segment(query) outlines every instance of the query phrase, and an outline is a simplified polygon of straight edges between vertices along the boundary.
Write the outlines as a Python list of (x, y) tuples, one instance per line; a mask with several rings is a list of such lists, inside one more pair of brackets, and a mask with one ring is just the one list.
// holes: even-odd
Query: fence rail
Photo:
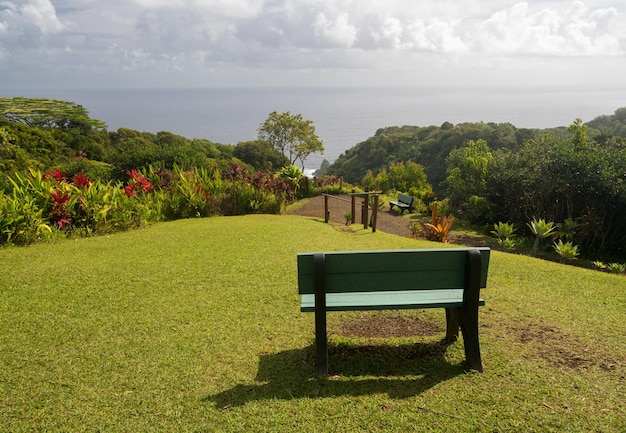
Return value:
[[(348, 199), (327, 194), (322, 194), (324, 197), (324, 218), (326, 223), (328, 223), (330, 218), (329, 203), (330, 199), (351, 203), (351, 224), (355, 224), (356, 220), (356, 198), (358, 197), (362, 198), (361, 207), (361, 222), (364, 226), (364, 230), (368, 228), (368, 225), (372, 227), (372, 232), (376, 231), (378, 208), (378, 204), (380, 191), (370, 191), (366, 188), (365, 192), (361, 193), (357, 193), (354, 189), (349, 195), (352, 199)], [(371, 218), (369, 218), (370, 202), (370, 196), (373, 196), (373, 201)]]

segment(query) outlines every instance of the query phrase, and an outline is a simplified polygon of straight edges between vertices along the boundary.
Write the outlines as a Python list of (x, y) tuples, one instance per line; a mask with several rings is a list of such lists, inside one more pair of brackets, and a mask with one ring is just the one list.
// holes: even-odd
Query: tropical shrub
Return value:
[(562, 243), (564, 242), (560, 239), (554, 243), (553, 247), (555, 251), (562, 259), (571, 260), (575, 260), (579, 254), (578, 246), (574, 245), (570, 242)]
[(334, 194), (338, 194), (342, 193), (344, 188), (343, 181), (340, 177), (336, 176), (322, 176), (320, 177), (315, 177), (313, 180), (313, 184), (314, 194), (321, 193)]
[(553, 231), (557, 228), (556, 227), (553, 222), (547, 222), (543, 219), (533, 219), (528, 225), (532, 233), (535, 237), (535, 239), (532, 250), (532, 256), (535, 257), (537, 249), (539, 245), (541, 239), (549, 237), (553, 235)]
[(502, 222), (497, 222), (499, 223), (494, 223), (494, 229), (490, 232), (498, 239), (498, 243), (502, 249), (513, 249), (515, 245), (515, 241), (513, 239), (516, 235), (516, 229), (513, 224), (506, 223)]
[(451, 228), (455, 217), (444, 214), (440, 216), (437, 215), (438, 209), (438, 203), (435, 202), (432, 213), (431, 219), (431, 223), (427, 223), (415, 222), (411, 230), (414, 234), (418, 233), (418, 228), (420, 234), (428, 240), (437, 241), (445, 243), (449, 242), (448, 235), (449, 231)]
[(361, 185), (372, 190), (380, 190), (388, 194), (392, 191), (399, 191), (415, 197), (420, 197), (432, 194), (432, 188), (427, 182), (427, 178), (423, 166), (412, 161), (392, 163), (389, 167), (382, 169), (375, 177), (370, 169), (361, 180)]
[(56, 235), (67, 236), (86, 236), (141, 227), (149, 222), (216, 215), (236, 215), (250, 213), (280, 213), (286, 202), (293, 199), (293, 191), (284, 181), (274, 174), (257, 173), (251, 176), (243, 166), (232, 164), (227, 171), (202, 169), (183, 170), (177, 167), (172, 171), (149, 167), (146, 171), (128, 170), (126, 182), (111, 182), (93, 181), (81, 172), (70, 178), (58, 169), (43, 173), (34, 170), (27, 176), (16, 174), (9, 180), (9, 190), (0, 194), (0, 244), (25, 245), (49, 239)]
[(626, 265), (619, 263), (614, 262), (607, 265), (607, 269), (610, 273), (617, 274), (621, 274), (625, 272), (626, 270)]
[(573, 242), (576, 234), (576, 229), (579, 225), (574, 219), (568, 218), (562, 223), (557, 224), (557, 231), (556, 235), (560, 238), (564, 238), (569, 242)]

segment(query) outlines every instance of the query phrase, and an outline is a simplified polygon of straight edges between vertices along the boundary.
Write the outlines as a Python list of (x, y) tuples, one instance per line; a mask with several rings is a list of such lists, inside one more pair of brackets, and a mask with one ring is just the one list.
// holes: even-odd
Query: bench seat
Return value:
[[(416, 309), (439, 308), (459, 308), (463, 306), (463, 289), (438, 289), (440, 290), (418, 291), (409, 290), (399, 291), (329, 293), (326, 294), (326, 311), (355, 311), (378, 310)], [(301, 299), (301, 312), (315, 312), (315, 294), (302, 294)], [(479, 299), (479, 306), (485, 306), (484, 299)]]
[(392, 211), (394, 206), (398, 207), (403, 214), (406, 209), (410, 212), (414, 209), (414, 197), (402, 194), (399, 194), (397, 200), (388, 202)]

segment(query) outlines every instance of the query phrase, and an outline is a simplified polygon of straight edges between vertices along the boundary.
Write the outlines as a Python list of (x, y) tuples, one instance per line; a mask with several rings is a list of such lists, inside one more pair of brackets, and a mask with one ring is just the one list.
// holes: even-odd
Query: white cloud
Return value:
[[(623, 30), (614, 22), (618, 16), (618, 12), (614, 7), (597, 9), (590, 13), (588, 8), (582, 2), (576, 1), (565, 11), (549, 8), (531, 10), (528, 3), (518, 3), (505, 10), (498, 11), (479, 24), (470, 39), (475, 51), (493, 54), (558, 56), (585, 55), (621, 55), (625, 52), (620, 47), (620, 43), (626, 36)], [(625, 21), (622, 15), (621, 22)]]
[(59, 20), (56, 14), (55, 8), (49, 0), (27, 0), (22, 2), (4, 1), (0, 1), (0, 23), (5, 29), (9, 28), (14, 31), (29, 26), (33, 26), (39, 29), (43, 34), (53, 34), (62, 31), (65, 27)]
[(6, 57), (10, 57), (12, 52), (16, 50), (37, 48), (46, 45), (46, 37), (65, 31), (65, 26), (58, 18), (54, 7), (49, 0), (28, 0), (23, 2), (0, 1), (0, 50), (4, 52)]
[(409, 0), (216, 0), (19, 0), (0, 0), (0, 70), (20, 76), (17, 71), (32, 69), (34, 65), (52, 70), (71, 69), (86, 74), (125, 72), (131, 71), (165, 75), (181, 71), (194, 72), (199, 76), (218, 71), (257, 69), (286, 70), (403, 70), (409, 68), (459, 68), (515, 68), (525, 64), (530, 57), (549, 58), (555, 61), (573, 56), (585, 58), (626, 56), (626, 7), (621, 0), (587, 1), (552, 1), (514, 2), (507, 0), (484, 0), (421, 2)]
[(350, 24), (348, 13), (340, 13), (334, 20), (328, 19), (324, 13), (321, 12), (317, 14), (313, 27), (314, 25), (315, 34), (321, 36), (333, 45), (341, 47), (351, 47), (356, 39), (357, 32), (355, 27)]

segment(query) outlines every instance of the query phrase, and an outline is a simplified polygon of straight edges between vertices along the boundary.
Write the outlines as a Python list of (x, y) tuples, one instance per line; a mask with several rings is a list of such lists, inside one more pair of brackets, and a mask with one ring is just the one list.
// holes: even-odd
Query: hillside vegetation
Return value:
[[(548, 130), (520, 129), (509, 123), (445, 123), (440, 126), (409, 126), (382, 128), (372, 137), (345, 152), (331, 165), (325, 164), (325, 172), (335, 176), (329, 183), (337, 183), (381, 189), (392, 198), (400, 192), (416, 197), (420, 210), (428, 211), (436, 200), (442, 212), (463, 219), (483, 230), (490, 230), (497, 223), (513, 224), (521, 237), (532, 237), (531, 221), (543, 220), (555, 225), (567, 248), (588, 259), (623, 261), (626, 255), (626, 109), (621, 107), (612, 115), (599, 117), (586, 124), (578, 118), (570, 125)], [(212, 194), (214, 183), (206, 189), (207, 179), (217, 180), (215, 173), (244, 184), (245, 194), (237, 194), (240, 188), (232, 187), (222, 198), (219, 206), (196, 212), (196, 216), (281, 210), (285, 198), (274, 178), (277, 173), (289, 188), (289, 200), (321, 192), (290, 163), (322, 149), (312, 123), (298, 115), (272, 113), (260, 129), (266, 139), (234, 144), (221, 144), (202, 139), (189, 139), (164, 131), (155, 134), (123, 128), (110, 132), (102, 122), (90, 118), (86, 109), (74, 103), (41, 99), (0, 98), (0, 171), (14, 178), (2, 177), (0, 188), (7, 196), (0, 199), (0, 205), (18, 213), (30, 208), (28, 203), (15, 203), (16, 191), (32, 173), (61, 172), (70, 180), (82, 175), (90, 181), (113, 182), (121, 188), (123, 183), (134, 182), (130, 175), (138, 173), (169, 194), (173, 184), (181, 185), (182, 197), (166, 198), (177, 203), (164, 219), (177, 215), (193, 215), (200, 197)], [(32, 199), (49, 207), (42, 212), (50, 212), (59, 200), (42, 200), (39, 196)], [(18, 220), (47, 224), (46, 218), (17, 216)], [(257, 193), (267, 185), (276, 199), (266, 196), (261, 201)], [(191, 182), (188, 173), (199, 173), (201, 178)], [(14, 236), (4, 228), (0, 236)], [(29, 231), (39, 237), (37, 225)], [(120, 208), (117, 204), (100, 208)], [(328, 184), (323, 178), (318, 185)], [(16, 219), (1, 224), (13, 224)]]

